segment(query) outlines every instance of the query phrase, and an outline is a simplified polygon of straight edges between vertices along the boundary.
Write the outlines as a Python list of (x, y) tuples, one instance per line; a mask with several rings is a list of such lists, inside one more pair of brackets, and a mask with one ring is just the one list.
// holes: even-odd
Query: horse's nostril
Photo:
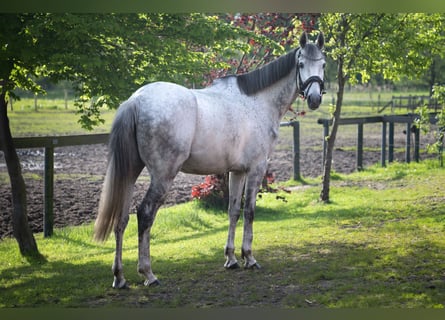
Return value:
[(321, 96), (319, 95), (309, 95), (307, 99), (308, 107), (312, 110), (314, 110), (318, 108), (321, 103)]

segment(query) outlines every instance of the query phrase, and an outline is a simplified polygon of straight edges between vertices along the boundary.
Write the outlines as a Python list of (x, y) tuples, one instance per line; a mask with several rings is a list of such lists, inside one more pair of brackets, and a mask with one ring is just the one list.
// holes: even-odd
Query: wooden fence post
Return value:
[(414, 145), (414, 158), (416, 162), (419, 162), (420, 160), (420, 129), (416, 126), (414, 127), (415, 133), (414, 131), (415, 137), (414, 135), (415, 140)]
[(328, 142), (327, 143), (327, 138), (329, 135), (329, 120), (325, 120), (321, 123), (323, 123), (323, 147), (322, 164), (322, 168), (324, 167), (326, 155), (327, 150), (327, 146)]
[(386, 126), (387, 128), (385, 119), (382, 122), (382, 135), (381, 154), (381, 166), (384, 167), (386, 166)]
[(411, 122), (407, 122), (406, 125), (406, 138), (405, 155), (405, 159), (406, 163), (410, 163), (411, 157), (410, 158), (411, 146)]
[(356, 166), (358, 171), (364, 170), (363, 169), (363, 123), (359, 123), (357, 129), (358, 127), (357, 134), (357, 142), (356, 161)]
[(297, 121), (292, 121), (288, 122), (284, 122), (280, 123), (280, 127), (287, 126), (291, 126), (293, 129), (293, 179), (296, 180), (301, 180), (300, 169), (300, 129), (299, 122)]
[(296, 180), (301, 180), (300, 169), (300, 129), (299, 122), (294, 120), (291, 124), (293, 128), (293, 179)]
[(388, 162), (391, 163), (393, 162), (394, 158), (394, 122), (390, 121), (392, 122), (389, 122), (389, 131), (388, 136), (389, 134), (388, 141)]
[(23, 137), (13, 138), (13, 141), (16, 148), (44, 148), (45, 152), (44, 157), (44, 202), (43, 225), (44, 237), (48, 237), (53, 234), (54, 216), (54, 147), (100, 144), (109, 142), (108, 141), (109, 134), (105, 133), (101, 134), (91, 134), (83, 135), (61, 136), (37, 137)]
[(54, 198), (53, 194), (54, 190), (54, 146), (45, 147), (45, 153), (44, 164), (45, 168), (44, 177), (44, 223), (43, 227), (44, 237), (50, 237), (53, 233), (54, 218), (53, 209), (53, 202)]

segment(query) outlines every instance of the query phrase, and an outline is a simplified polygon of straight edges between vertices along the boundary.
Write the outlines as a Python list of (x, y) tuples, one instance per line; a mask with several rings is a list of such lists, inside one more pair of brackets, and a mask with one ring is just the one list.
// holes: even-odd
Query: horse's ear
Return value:
[(306, 32), (304, 31), (300, 37), (299, 43), (300, 41), (300, 47), (303, 49), (306, 45), (308, 41), (308, 38)]
[(316, 43), (319, 48), (319, 49), (323, 49), (325, 40), (324, 41), (324, 36), (322, 32), (320, 32), (317, 38)]

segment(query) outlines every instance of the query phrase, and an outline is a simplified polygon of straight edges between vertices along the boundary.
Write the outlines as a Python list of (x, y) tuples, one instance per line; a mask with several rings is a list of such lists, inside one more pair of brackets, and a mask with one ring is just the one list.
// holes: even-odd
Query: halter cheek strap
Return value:
[[(320, 95), (322, 95), (326, 93), (324, 89), (324, 81), (318, 76), (312, 76), (307, 79), (303, 82), (301, 78), (301, 74), (300, 74), (298, 65), (298, 63), (296, 67), (296, 71), (297, 75), (296, 76), (297, 88), (299, 95), (305, 99), (307, 95), (307, 91), (314, 82), (318, 82), (320, 89)], [(317, 59), (313, 59), (306, 57), (307, 59), (312, 60), (320, 60), (324, 58)], [(301, 48), (298, 54), (298, 59), (301, 55)]]

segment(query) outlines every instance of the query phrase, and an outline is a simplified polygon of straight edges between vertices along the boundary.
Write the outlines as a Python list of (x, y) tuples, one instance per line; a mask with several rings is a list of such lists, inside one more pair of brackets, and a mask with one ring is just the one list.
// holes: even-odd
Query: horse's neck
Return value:
[(267, 106), (267, 108), (271, 108), (270, 112), (275, 114), (276, 121), (280, 121), (291, 105), (295, 100), (297, 96), (296, 73), (295, 67), (288, 75), (274, 84), (268, 88), (258, 93), (258, 98), (264, 101)]

